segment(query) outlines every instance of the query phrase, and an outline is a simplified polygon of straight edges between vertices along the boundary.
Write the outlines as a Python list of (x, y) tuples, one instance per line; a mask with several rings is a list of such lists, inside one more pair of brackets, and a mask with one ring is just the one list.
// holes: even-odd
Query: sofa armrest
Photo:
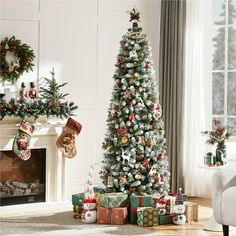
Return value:
[(215, 219), (218, 223), (222, 223), (222, 195), (225, 190), (231, 187), (232, 187), (236, 186), (236, 181), (235, 164), (229, 163), (232, 165), (227, 165), (223, 167), (219, 170), (214, 173), (212, 179), (212, 203), (213, 211), (215, 218)]

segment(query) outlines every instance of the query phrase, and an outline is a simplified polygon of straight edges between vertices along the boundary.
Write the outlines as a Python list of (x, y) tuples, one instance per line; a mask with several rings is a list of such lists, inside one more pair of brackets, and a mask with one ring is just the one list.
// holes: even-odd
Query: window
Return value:
[(212, 118), (216, 118), (222, 120), (226, 124), (236, 127), (236, 0), (212, 0), (213, 20), (213, 31), (212, 44), (213, 48), (212, 53), (212, 71), (211, 69), (212, 77)]

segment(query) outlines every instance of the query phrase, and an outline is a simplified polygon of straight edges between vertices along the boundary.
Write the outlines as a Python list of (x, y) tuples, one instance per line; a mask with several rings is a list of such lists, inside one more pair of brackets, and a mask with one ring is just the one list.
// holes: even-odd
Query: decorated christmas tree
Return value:
[(139, 13), (134, 8), (130, 13), (130, 21), (133, 25), (122, 38), (120, 42), (120, 49), (115, 67), (117, 67), (113, 76), (114, 82), (114, 86), (108, 114), (107, 124), (108, 128), (103, 146), (105, 151), (102, 170), (100, 174), (104, 184), (106, 185), (108, 191), (112, 192), (121, 191), (130, 194), (155, 194), (159, 196), (166, 194), (169, 190), (169, 185), (170, 173), (168, 169), (168, 159), (166, 155), (166, 141), (164, 137), (164, 126), (162, 118), (161, 107), (159, 103), (157, 86), (151, 57), (151, 49), (146, 36), (139, 25)]

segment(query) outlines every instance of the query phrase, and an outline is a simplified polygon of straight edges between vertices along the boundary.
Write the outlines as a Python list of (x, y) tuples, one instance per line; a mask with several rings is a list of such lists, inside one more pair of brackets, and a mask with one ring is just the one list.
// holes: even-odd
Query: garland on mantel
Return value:
[(73, 112), (78, 108), (73, 102), (63, 101), (68, 94), (64, 94), (60, 92), (60, 88), (66, 85), (68, 83), (58, 84), (54, 77), (55, 74), (53, 68), (51, 72), (52, 79), (44, 78), (47, 84), (40, 88), (40, 94), (39, 98), (27, 100), (21, 98), (17, 100), (12, 98), (9, 103), (2, 99), (4, 98), (0, 98), (0, 120), (4, 119), (5, 116), (12, 116), (19, 117), (23, 119), (33, 117), (36, 119), (40, 116), (46, 115), (47, 117), (51, 116), (62, 119), (67, 118), (74, 115)]
[(67, 118), (70, 116), (74, 116), (73, 111), (77, 109), (77, 106), (72, 102), (57, 103), (53, 104), (48, 101), (43, 101), (39, 99), (32, 102), (33, 101), (21, 103), (15, 99), (11, 99), (10, 102), (3, 101), (0, 101), (0, 120), (4, 119), (4, 117), (9, 116), (19, 117), (23, 119), (33, 117), (36, 119), (40, 116), (46, 115), (47, 117), (51, 116), (63, 119), (63, 118)]

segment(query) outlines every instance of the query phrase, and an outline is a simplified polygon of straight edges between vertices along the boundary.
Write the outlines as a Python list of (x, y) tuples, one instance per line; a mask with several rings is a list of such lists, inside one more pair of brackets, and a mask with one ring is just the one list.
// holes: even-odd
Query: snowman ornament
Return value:
[(184, 214), (185, 210), (185, 206), (183, 202), (183, 196), (181, 191), (183, 190), (180, 187), (176, 198), (175, 204), (173, 209), (174, 213), (173, 219), (173, 223), (177, 225), (181, 225), (185, 224), (186, 220), (186, 216)]
[(82, 220), (82, 222), (90, 224), (93, 223), (95, 223), (97, 219), (96, 214), (97, 214), (96, 211), (96, 199), (94, 198), (91, 199), (87, 198), (89, 199), (84, 199), (83, 202), (83, 211), (81, 216)]
[(158, 215), (165, 215), (167, 210), (166, 209), (166, 205), (167, 201), (165, 200), (160, 200), (156, 203), (156, 207), (158, 211)]

